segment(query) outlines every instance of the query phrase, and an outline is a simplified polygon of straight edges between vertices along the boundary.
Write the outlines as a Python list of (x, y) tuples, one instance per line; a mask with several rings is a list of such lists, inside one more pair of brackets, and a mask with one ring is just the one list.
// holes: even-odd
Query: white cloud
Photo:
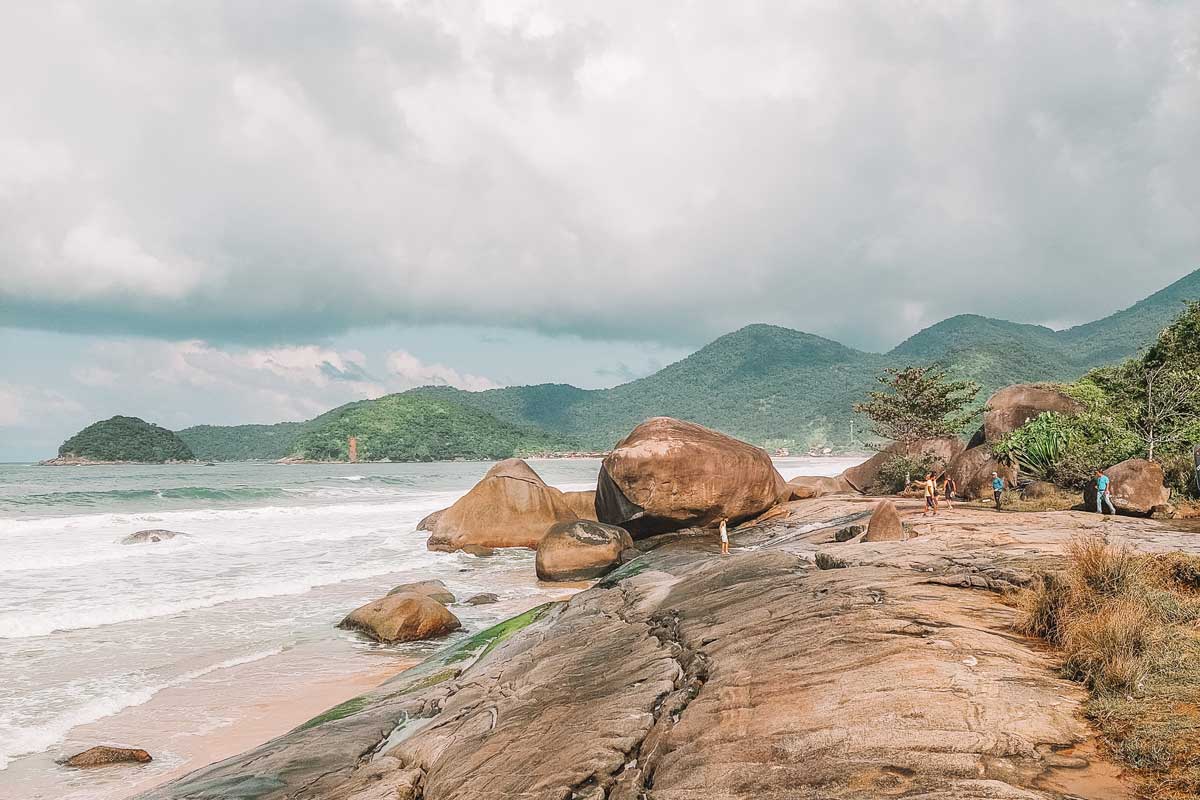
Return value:
[(477, 391), (498, 387), (498, 384), (487, 378), (470, 374), (463, 374), (453, 368), (437, 363), (425, 363), (407, 351), (394, 351), (387, 355), (387, 367), (391, 376), (409, 387), (432, 385), (450, 386), (471, 391)]
[(19, 425), (34, 428), (55, 424), (60, 417), (80, 413), (83, 409), (79, 403), (55, 391), (34, 386), (6, 383), (0, 383), (0, 427), (14, 427)]

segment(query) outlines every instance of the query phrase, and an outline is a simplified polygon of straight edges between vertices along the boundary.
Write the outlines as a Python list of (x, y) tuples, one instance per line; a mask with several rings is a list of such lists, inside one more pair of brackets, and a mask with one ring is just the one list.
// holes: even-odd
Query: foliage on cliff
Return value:
[(451, 400), (416, 394), (393, 394), (382, 398), (345, 405), (311, 421), (295, 440), (291, 455), (316, 460), (347, 460), (349, 436), (357, 437), (358, 460), (425, 461), (460, 459), (496, 459), (573, 449), (574, 443), (564, 437), (503, 422), (484, 412)]
[(73, 457), (97, 461), (116, 461), (154, 463), (194, 460), (192, 450), (173, 432), (135, 417), (115, 416), (107, 420), (100, 421), (88, 426), (64, 442), (59, 449), (59, 457)]
[(192, 451), (198, 459), (220, 461), (276, 460), (290, 454), (295, 440), (307, 427), (309, 423), (285, 422), (271, 425), (249, 425), (227, 426), (200, 425), (178, 431), (177, 435)]

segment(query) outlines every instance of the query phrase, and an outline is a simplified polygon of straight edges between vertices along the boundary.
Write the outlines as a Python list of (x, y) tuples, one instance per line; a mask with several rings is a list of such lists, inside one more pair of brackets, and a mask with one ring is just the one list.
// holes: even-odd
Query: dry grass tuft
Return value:
[(1017, 630), (1049, 641), (1061, 651), (1064, 673), (1090, 689), (1089, 714), (1099, 725), (1113, 752), (1144, 775), (1149, 796), (1167, 798), (1196, 796), (1200, 788), (1200, 644), (1200, 558), (1181, 553), (1148, 555), (1111, 545), (1100, 537), (1085, 537), (1070, 542), (1064, 570), (1041, 575), (1017, 596)]

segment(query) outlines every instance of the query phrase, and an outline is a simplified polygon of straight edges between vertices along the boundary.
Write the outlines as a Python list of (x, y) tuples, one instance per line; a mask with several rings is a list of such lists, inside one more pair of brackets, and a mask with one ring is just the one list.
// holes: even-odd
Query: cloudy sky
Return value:
[(548, 0), (75, 2), (47, 0), (0, 6), (0, 460), (44, 457), (81, 424), (120, 411), (174, 426), (305, 418), (340, 402), (432, 382), (472, 388), (545, 381), (606, 386), (650, 372), (729, 330), (760, 320), (804, 329), (868, 349), (885, 350), (924, 325), (963, 311), (1061, 327), (1110, 313), (1200, 267), (1200, 1), (1008, 0), (846, 3), (842, 0), (717, 3)]

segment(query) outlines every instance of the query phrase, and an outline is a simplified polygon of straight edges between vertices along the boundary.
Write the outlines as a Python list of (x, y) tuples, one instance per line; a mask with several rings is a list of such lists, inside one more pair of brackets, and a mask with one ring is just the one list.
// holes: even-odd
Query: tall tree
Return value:
[(888, 368), (876, 379), (886, 389), (868, 392), (868, 401), (853, 405), (854, 410), (867, 416), (872, 422), (871, 432), (882, 438), (906, 444), (928, 438), (957, 435), (962, 432), (975, 416), (976, 411), (970, 407), (981, 388), (975, 382), (951, 380), (945, 368), (938, 366), (916, 366), (900, 369)]

